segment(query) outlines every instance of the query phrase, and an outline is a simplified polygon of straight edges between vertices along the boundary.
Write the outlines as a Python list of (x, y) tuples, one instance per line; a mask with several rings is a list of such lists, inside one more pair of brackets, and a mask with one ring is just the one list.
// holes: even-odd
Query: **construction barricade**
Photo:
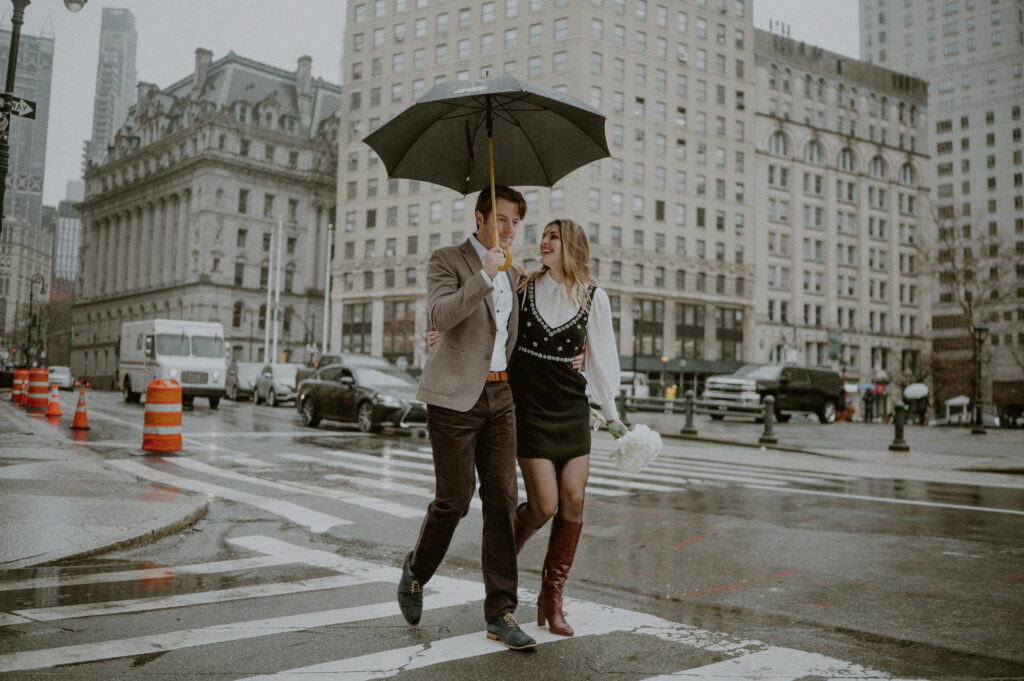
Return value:
[(49, 399), (49, 373), (47, 368), (38, 367), (30, 370), (27, 401), (26, 405), (29, 410), (38, 411), (46, 411)]
[(181, 451), (182, 446), (182, 391), (179, 383), (172, 379), (155, 379), (148, 386), (146, 396), (142, 449), (146, 451), (165, 452)]
[(74, 430), (84, 430), (89, 429), (86, 407), (85, 393), (85, 389), (81, 388), (79, 397), (71, 427)]
[(15, 369), (12, 396), (11, 400), (19, 404), (24, 404), (23, 398), (26, 397), (25, 392), (27, 389), (27, 384), (29, 369)]

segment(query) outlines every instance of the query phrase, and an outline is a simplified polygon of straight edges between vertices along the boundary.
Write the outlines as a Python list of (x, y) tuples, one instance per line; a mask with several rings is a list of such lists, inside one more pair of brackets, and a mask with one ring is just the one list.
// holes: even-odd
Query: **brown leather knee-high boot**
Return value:
[(565, 620), (562, 608), (562, 590), (573, 561), (583, 524), (569, 521), (556, 514), (554, 519), (547, 552), (544, 563), (542, 578), (542, 586), (538, 601), (538, 626), (543, 626), (546, 620), (550, 632), (565, 636), (573, 636), (573, 630)]
[(539, 528), (535, 528), (527, 525), (522, 519), (521, 512), (528, 503), (524, 502), (518, 505), (515, 514), (514, 532), (515, 540), (515, 551), (518, 556), (527, 540), (537, 532)]

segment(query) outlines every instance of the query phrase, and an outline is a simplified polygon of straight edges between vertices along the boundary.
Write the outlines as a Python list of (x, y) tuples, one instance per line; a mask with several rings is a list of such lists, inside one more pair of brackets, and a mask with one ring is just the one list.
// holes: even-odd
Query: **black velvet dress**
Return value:
[[(590, 453), (591, 443), (590, 419), (585, 377), (571, 366), (572, 359), (580, 353), (586, 338), (588, 315), (582, 308), (569, 321), (552, 329), (538, 313), (535, 302), (534, 281), (527, 288), (519, 323), (518, 339), (508, 367), (509, 381), (515, 402), (517, 437), (517, 456), (527, 458), (545, 458), (559, 462)], [(596, 287), (587, 290), (588, 308)]]

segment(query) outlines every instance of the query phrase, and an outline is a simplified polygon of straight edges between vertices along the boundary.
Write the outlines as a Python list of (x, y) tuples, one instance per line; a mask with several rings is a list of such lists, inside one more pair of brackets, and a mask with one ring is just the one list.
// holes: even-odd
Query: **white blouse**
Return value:
[[(618, 419), (615, 401), (620, 389), (620, 366), (612, 322), (610, 302), (607, 293), (598, 287), (594, 294), (588, 319), (585, 358), (585, 370), (589, 387), (595, 401), (601, 405), (602, 414), (607, 421)], [(580, 310), (575, 298), (570, 299), (565, 284), (556, 282), (548, 272), (535, 281), (535, 302), (537, 311), (549, 327), (555, 328), (569, 321)]]

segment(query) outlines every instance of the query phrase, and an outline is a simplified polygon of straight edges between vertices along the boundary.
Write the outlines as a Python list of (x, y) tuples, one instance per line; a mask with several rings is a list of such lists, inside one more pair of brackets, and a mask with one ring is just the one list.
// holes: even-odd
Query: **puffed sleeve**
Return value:
[(613, 325), (609, 297), (603, 289), (597, 288), (594, 293), (587, 326), (587, 342), (585, 358), (585, 369), (590, 390), (595, 399), (601, 406), (602, 414), (607, 422), (619, 417), (615, 403), (620, 387), (620, 366)]

